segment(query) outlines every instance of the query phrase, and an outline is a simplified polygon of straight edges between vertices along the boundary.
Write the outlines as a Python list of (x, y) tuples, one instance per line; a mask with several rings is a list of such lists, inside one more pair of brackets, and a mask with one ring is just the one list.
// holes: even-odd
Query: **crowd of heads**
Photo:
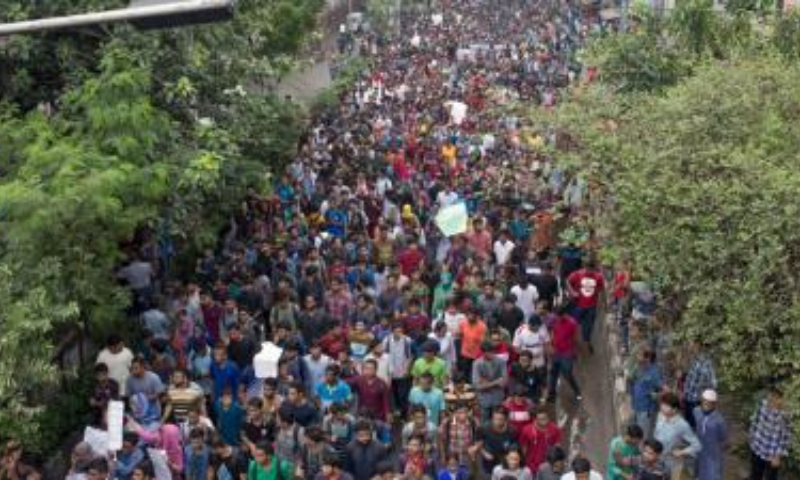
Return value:
[[(113, 334), (97, 360), (93, 429), (106, 430), (108, 401), (126, 399), (124, 448), (110, 456), (94, 451), (89, 462), (73, 462), (72, 473), (101, 478), (153, 478), (161, 465), (176, 478), (228, 478), (243, 474), (250, 478), (429, 478), (448, 471), (454, 480), (501, 469), (505, 478), (524, 468), (548, 464), (558, 472), (569, 468), (560, 440), (532, 458), (517, 429), (552, 427), (546, 401), (547, 377), (540, 350), (512, 346), (519, 327), (546, 338), (559, 312), (560, 283), (580, 267), (585, 253), (577, 241), (560, 242), (559, 233), (565, 225), (582, 226), (586, 181), (552, 163), (544, 146), (556, 139), (555, 131), (534, 129), (516, 107), (553, 108), (570, 84), (589, 81), (594, 73), (581, 65), (578, 53), (592, 33), (604, 27), (595, 13), (576, 2), (449, 0), (427, 14), (401, 14), (402, 35), (373, 32), (359, 40), (367, 45), (369, 69), (341, 98), (336, 108), (314, 119), (293, 160), (275, 182), (273, 195), (250, 192), (234, 215), (217, 248), (206, 251), (186, 281), (166, 280), (154, 249), (143, 248), (122, 275), (132, 287), (142, 335), (127, 341)], [(469, 229), (463, 234), (444, 236), (435, 219), (438, 211), (463, 202), (469, 214)], [(264, 341), (283, 349), (275, 371), (265, 375), (255, 365)], [(580, 456), (571, 466), (579, 476), (588, 468)], [(153, 448), (164, 454), (156, 461)]]

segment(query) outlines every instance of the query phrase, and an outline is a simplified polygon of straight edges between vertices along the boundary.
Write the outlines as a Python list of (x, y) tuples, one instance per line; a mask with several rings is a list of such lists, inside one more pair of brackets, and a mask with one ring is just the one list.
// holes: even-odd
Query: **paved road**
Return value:
[(323, 91), (331, 86), (332, 80), (330, 65), (328, 60), (315, 62), (315, 63), (305, 68), (292, 73), (280, 82), (277, 89), (278, 95), (282, 97), (289, 96), (300, 104), (309, 105), (312, 100)]
[(595, 469), (601, 472), (605, 472), (607, 447), (611, 438), (616, 434), (615, 415), (613, 400), (613, 377), (610, 366), (610, 354), (606, 334), (605, 322), (599, 320), (602, 316), (598, 315), (594, 333), (595, 354), (590, 356), (586, 350), (581, 351), (576, 370), (576, 377), (583, 392), (583, 399), (581, 403), (576, 402), (569, 386), (563, 384), (556, 407), (559, 424), (563, 425), (569, 451), (582, 453), (589, 458)]

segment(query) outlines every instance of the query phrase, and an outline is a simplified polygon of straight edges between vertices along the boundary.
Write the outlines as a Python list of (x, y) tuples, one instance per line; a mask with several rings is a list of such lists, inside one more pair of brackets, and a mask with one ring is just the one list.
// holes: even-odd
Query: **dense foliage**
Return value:
[[(586, 170), (609, 207), (599, 221), (611, 229), (607, 257), (631, 259), (637, 277), (654, 282), (663, 300), (664, 315), (681, 338), (702, 340), (711, 346), (726, 388), (745, 396), (776, 380), (786, 387), (792, 412), (800, 414), (800, 289), (800, 199), (800, 87), (796, 81), (800, 71), (789, 50), (771, 48), (780, 32), (761, 38), (754, 32), (745, 33), (751, 44), (741, 49), (731, 43), (725, 52), (697, 45), (711, 45), (707, 39), (719, 38), (730, 18), (697, 28), (708, 30), (693, 41), (688, 30), (681, 34), (688, 40), (674, 44), (678, 56), (691, 60), (678, 78), (655, 77), (644, 71), (653, 63), (629, 64), (631, 70), (606, 72), (599, 84), (577, 91), (571, 100), (541, 120), (546, 123), (555, 122), (568, 147), (555, 152), (557, 160)], [(633, 39), (602, 40), (602, 66), (630, 57), (629, 50), (613, 51)], [(676, 34), (661, 32), (639, 32), (663, 41)], [(634, 53), (654, 61), (649, 50)], [(634, 83), (637, 88), (619, 88)]]
[[(276, 98), (271, 91), (277, 80), (291, 68), (312, 35), (323, 0), (240, 0), (235, 20), (223, 24), (144, 32), (122, 25), (43, 35), (13, 37), (0, 46), (0, 295), (5, 301), (0, 317), (0, 380), (0, 438), (18, 437), (33, 451), (48, 450), (64, 431), (42, 433), (42, 422), (54, 417), (41, 409), (43, 397), (59, 379), (50, 362), (56, 334), (85, 325), (98, 337), (118, 325), (130, 298), (114, 276), (126, 256), (125, 246), (149, 238), (176, 251), (175, 263), (194, 256), (199, 248), (213, 245), (226, 221), (250, 189), (267, 189), (271, 172), (280, 167), (294, 151), (303, 124), (300, 108)], [(15, 20), (113, 7), (125, 2), (90, 0), (35, 1), (0, 0), (1, 20)]]
[[(646, 7), (635, 7), (632, 16), (636, 21), (628, 35), (611, 34), (603, 35), (590, 45), (587, 55), (589, 63), (598, 67), (604, 82), (613, 86), (622, 93), (658, 91), (674, 85), (691, 74), (694, 66), (708, 59), (722, 60), (761, 51), (766, 42), (761, 33), (752, 28), (753, 17), (743, 12), (728, 15), (712, 10), (712, 0), (691, 0), (678, 3), (674, 12), (668, 17), (659, 16)], [(787, 37), (786, 44), (792, 40)]]

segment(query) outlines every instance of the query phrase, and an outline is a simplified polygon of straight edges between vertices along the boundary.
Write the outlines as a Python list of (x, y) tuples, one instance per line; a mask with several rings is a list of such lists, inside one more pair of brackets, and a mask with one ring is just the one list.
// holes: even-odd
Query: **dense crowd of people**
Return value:
[[(726, 427), (718, 411), (714, 367), (700, 347), (681, 388), (668, 385), (656, 349), (631, 344), (633, 422), (609, 445), (607, 465), (593, 465), (583, 454), (571, 455), (566, 435), (553, 414), (559, 396), (571, 395), (580, 403), (583, 394), (573, 372), (576, 361), (592, 362), (597, 308), (607, 298), (619, 306), (620, 318), (628, 318), (631, 277), (625, 268), (607, 279), (592, 253), (585, 218), (586, 180), (551, 164), (543, 146), (554, 141), (553, 132), (533, 130), (508, 107), (518, 102), (551, 108), (570, 83), (591, 81), (595, 73), (578, 62), (578, 52), (590, 35), (604, 26), (595, 14), (574, 2), (451, 0), (425, 15), (403, 16), (402, 36), (367, 36), (370, 71), (342, 97), (337, 109), (316, 119), (271, 197), (251, 194), (233, 219), (220, 247), (198, 259), (195, 279), (156, 286), (157, 259), (141, 254), (120, 272), (134, 293), (142, 340), (130, 345), (113, 334), (97, 358), (93, 426), (104, 430), (109, 400), (126, 400), (126, 418), (122, 449), (100, 453), (85, 441), (75, 447), (69, 479), (316, 480), (432, 479), (553, 480), (663, 480), (695, 469), (700, 480), (721, 480)], [(777, 388), (758, 409), (751, 441), (755, 466), (772, 479), (790, 443), (789, 423)], [(465, 233), (445, 237), (435, 221), (436, 212), (459, 203), (466, 204), (470, 225)], [(253, 363), (265, 341), (283, 349), (276, 374), (262, 378)], [(31, 478), (13, 458), (20, 446), (8, 444), (1, 478)], [(566, 226), (587, 233), (583, 238), (560, 234)]]

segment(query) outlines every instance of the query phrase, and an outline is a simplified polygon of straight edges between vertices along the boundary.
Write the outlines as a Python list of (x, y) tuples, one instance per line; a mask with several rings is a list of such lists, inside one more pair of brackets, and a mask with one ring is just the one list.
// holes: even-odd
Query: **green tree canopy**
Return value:
[[(281, 167), (294, 153), (304, 117), (297, 106), (280, 100), (270, 92), (276, 80), (294, 66), (311, 38), (324, 0), (245, 0), (238, 2), (235, 19), (227, 23), (156, 31), (139, 31), (127, 24), (11, 38), (0, 46), (0, 297), (5, 302), (0, 317), (0, 439), (15, 437), (36, 453), (49, 450), (80, 419), (43, 402), (58, 378), (50, 362), (55, 339), (63, 328), (88, 326), (96, 335), (119, 326), (130, 296), (114, 274), (127, 257), (123, 248), (145, 229), (174, 244), (186, 259), (217, 240), (220, 229), (251, 188), (263, 189), (270, 172)], [(121, 0), (65, 0), (41, 1), (0, 0), (0, 19), (9, 21), (112, 8), (128, 3)], [(41, 427), (49, 419), (58, 419), (58, 426)]]
[(743, 393), (777, 380), (786, 384), (793, 412), (800, 412), (800, 291), (800, 131), (800, 66), (786, 64), (779, 56), (768, 56), (714, 63), (696, 68), (696, 74), (661, 95), (620, 96), (603, 84), (591, 89), (556, 111), (554, 119), (560, 131), (574, 139), (575, 150), (557, 153), (564, 162), (581, 164), (603, 186), (612, 205), (604, 219), (612, 227), (613, 249), (630, 257), (638, 274), (656, 282), (679, 335), (709, 343), (714, 351), (726, 386)]

